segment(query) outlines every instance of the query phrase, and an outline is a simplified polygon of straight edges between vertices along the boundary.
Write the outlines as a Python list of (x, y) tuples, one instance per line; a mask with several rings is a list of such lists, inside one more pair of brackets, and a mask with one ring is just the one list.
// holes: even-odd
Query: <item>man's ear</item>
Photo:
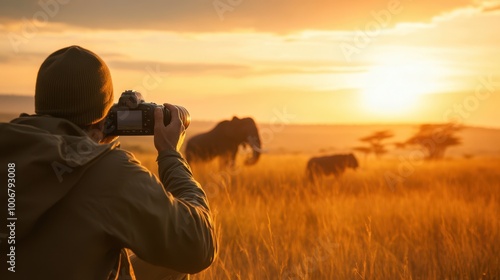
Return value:
[(103, 140), (104, 136), (104, 120), (94, 124), (90, 125), (86, 131), (88, 136), (96, 142), (99, 143)]
[[(115, 135), (106, 135), (104, 132), (106, 128), (106, 120), (104, 120), (99, 123), (95, 124), (96, 128), (96, 132), (94, 133), (97, 133), (96, 137), (101, 137), (95, 139), (100, 139), (100, 141), (98, 141), (98, 143), (103, 144), (107, 144), (112, 142), (118, 139), (119, 136)], [(100, 132), (100, 136), (99, 134)]]

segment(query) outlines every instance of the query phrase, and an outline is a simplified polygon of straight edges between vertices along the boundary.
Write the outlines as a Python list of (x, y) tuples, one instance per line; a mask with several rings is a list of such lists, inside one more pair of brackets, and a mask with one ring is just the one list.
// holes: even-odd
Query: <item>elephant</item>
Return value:
[(187, 141), (186, 150), (186, 159), (190, 164), (194, 162), (208, 162), (214, 158), (219, 157), (221, 161), (221, 166), (228, 166), (233, 167), (238, 149), (240, 145), (244, 147), (249, 146), (252, 148), (252, 155), (245, 160), (245, 165), (251, 165), (256, 164), (261, 154), (261, 143), (257, 127), (255, 121), (251, 118), (243, 118), (233, 117), (232, 120), (225, 120), (219, 123), (211, 130), (207, 132), (195, 135)]
[(351, 168), (355, 170), (359, 166), (358, 161), (354, 154), (350, 153), (351, 154), (340, 154), (318, 157), (314, 157), (309, 160), (307, 164), (306, 172), (306, 176), (310, 182), (314, 182), (316, 178), (320, 177), (324, 175), (329, 175), (333, 174), (336, 178), (342, 175), (347, 168)]

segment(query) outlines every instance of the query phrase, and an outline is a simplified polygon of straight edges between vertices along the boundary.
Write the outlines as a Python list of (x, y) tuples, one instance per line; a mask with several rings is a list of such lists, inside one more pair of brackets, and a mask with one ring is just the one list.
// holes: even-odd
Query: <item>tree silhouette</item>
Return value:
[(356, 147), (354, 147), (353, 150), (358, 152), (363, 153), (364, 157), (365, 161), (366, 159), (368, 154), (371, 153), (371, 149), (370, 147), (358, 146)]
[(426, 151), (426, 160), (438, 160), (443, 158), (446, 150), (450, 147), (461, 144), (461, 139), (455, 134), (463, 128), (462, 126), (452, 123), (445, 124), (422, 124), (416, 134), (412, 136), (404, 142), (395, 145), (402, 148), (409, 146), (419, 146)]
[(383, 130), (381, 131), (377, 131), (365, 137), (359, 139), (359, 141), (368, 143), (368, 147), (363, 146), (355, 147), (354, 150), (360, 151), (366, 155), (370, 153), (374, 153), (377, 158), (379, 158), (387, 152), (386, 145), (382, 142), (386, 139), (393, 137), (395, 135), (391, 131), (387, 130)]

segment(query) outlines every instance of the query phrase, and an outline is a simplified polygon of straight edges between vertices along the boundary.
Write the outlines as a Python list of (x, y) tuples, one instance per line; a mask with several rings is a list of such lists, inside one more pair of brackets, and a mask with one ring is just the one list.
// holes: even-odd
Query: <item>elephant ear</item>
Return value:
[(227, 120), (220, 123), (220, 125), (219, 130), (221, 134), (230, 139), (234, 139), (240, 132), (237, 130), (240, 125), (240, 121), (241, 121), (238, 117), (234, 116), (233, 117), (230, 121)]
[(249, 118), (243, 118), (241, 119), (235, 116), (230, 121), (226, 121), (222, 129), (222, 133), (231, 139), (240, 143), (246, 140), (250, 136), (254, 136), (249, 134), (251, 131), (256, 129), (253, 119)]
[(240, 142), (238, 143), (245, 141), (248, 136), (248, 131), (249, 127), (253, 124), (246, 118), (239, 118), (235, 116), (234, 115), (232, 119), (230, 122), (230, 128), (228, 132), (229, 133), (229, 137), (234, 140)]
[(254, 136), (258, 137), (258, 133), (257, 128), (255, 121), (251, 118), (243, 118), (245, 119), (241, 119), (242, 126), (244, 127), (245, 133), (249, 133), (250, 135), (248, 136)]

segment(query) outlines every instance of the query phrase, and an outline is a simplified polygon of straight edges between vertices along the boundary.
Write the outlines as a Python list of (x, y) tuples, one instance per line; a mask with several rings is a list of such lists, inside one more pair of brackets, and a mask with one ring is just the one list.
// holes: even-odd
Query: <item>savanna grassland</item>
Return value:
[[(349, 170), (338, 180), (328, 177), (314, 185), (304, 182), (304, 170), (308, 156), (304, 154), (264, 154), (255, 166), (244, 167), (240, 164), (233, 170), (219, 169), (217, 162), (192, 166), (196, 178), (206, 190), (214, 213), (220, 241), (220, 250), (217, 260), (209, 269), (193, 277), (198, 280), (207, 279), (500, 279), (500, 158), (486, 157), (450, 159), (436, 162), (406, 161), (395, 159), (360, 159), (360, 168), (356, 171)], [(135, 155), (152, 171), (157, 171), (154, 154), (142, 152)]]
[[(214, 214), (219, 237), (220, 248), (218, 257), (209, 269), (192, 277), (196, 280), (251, 279), (431, 279), (500, 279), (500, 130), (475, 128), (465, 129), (462, 134), (464, 143), (447, 151), (447, 159), (434, 162), (411, 161), (394, 151), (380, 160), (359, 155), (360, 168), (355, 171), (349, 170), (338, 180), (327, 178), (312, 186), (304, 181), (305, 165), (310, 156), (320, 153), (342, 153), (352, 148), (358, 139), (372, 131), (387, 127), (332, 127), (290, 126), (278, 131), (267, 129), (267, 140), (263, 136), (264, 148), (271, 152), (262, 155), (258, 163), (250, 167), (243, 167), (240, 159), (234, 170), (220, 169), (217, 162), (192, 166), (195, 177), (206, 191)], [(122, 147), (133, 152), (140, 161), (153, 172), (157, 174), (156, 155), (151, 138), (121, 137)], [(393, 127), (392, 131), (401, 139), (415, 131), (412, 127)], [(194, 123), (188, 130), (193, 135), (211, 127)], [(315, 135), (305, 139), (304, 135)]]

